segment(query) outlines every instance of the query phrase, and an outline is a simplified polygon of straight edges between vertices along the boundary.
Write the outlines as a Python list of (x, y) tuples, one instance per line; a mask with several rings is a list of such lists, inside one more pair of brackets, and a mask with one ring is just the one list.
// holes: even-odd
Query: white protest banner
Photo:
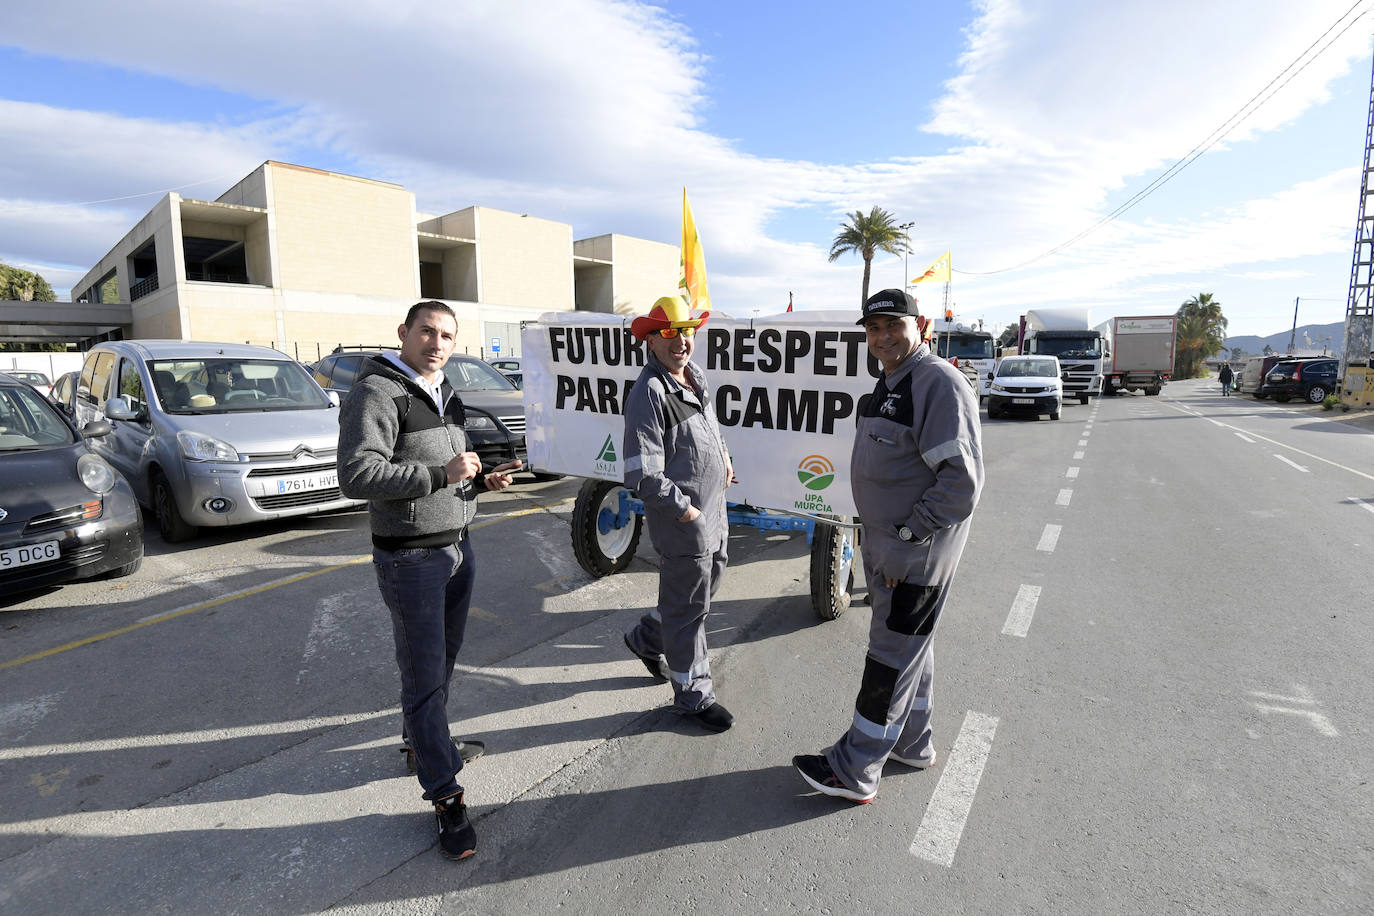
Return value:
[[(849, 463), (859, 399), (872, 393), (880, 367), (868, 354), (864, 331), (855, 324), (857, 312), (793, 312), (750, 321), (712, 316), (696, 337), (692, 360), (704, 371), (739, 483), (727, 490), (727, 500), (762, 508), (814, 514), (855, 515), (849, 479)], [(647, 346), (630, 333), (630, 317), (564, 311), (546, 314), (522, 327), (523, 375), (528, 454), (532, 466), (550, 472), (617, 481), (623, 480), (623, 416), (625, 399), (647, 360)]]

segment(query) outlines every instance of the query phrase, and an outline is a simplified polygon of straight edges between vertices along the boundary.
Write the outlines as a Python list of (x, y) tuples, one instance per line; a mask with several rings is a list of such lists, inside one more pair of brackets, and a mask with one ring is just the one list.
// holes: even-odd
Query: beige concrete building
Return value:
[(571, 225), (476, 205), (441, 217), (416, 211), (414, 195), (399, 185), (268, 161), (212, 202), (168, 194), (72, 288), (73, 302), (130, 304), (130, 337), (267, 343), (309, 362), (340, 344), (374, 345), (394, 342), (398, 318), (420, 297), (446, 300), (459, 316), (459, 351), (490, 357), (493, 338), (500, 340), (502, 354), (519, 353), (518, 323), (550, 310), (583, 310), (637, 314), (677, 287), (679, 258), (677, 246), (614, 234), (575, 241)]

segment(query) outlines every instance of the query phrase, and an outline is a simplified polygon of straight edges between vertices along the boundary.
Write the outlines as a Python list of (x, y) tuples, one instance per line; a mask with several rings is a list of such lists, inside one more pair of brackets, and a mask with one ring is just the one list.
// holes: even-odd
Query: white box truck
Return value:
[(1057, 357), (1061, 365), (1064, 401), (1075, 397), (1083, 404), (1103, 392), (1105, 339), (1101, 331), (1091, 326), (1089, 309), (1029, 309), (1022, 318), (1021, 334), (1018, 344), (1020, 354), (1048, 355)]
[(936, 354), (956, 364), (974, 384), (980, 399), (987, 396), (995, 362), (995, 344), (993, 336), (990, 332), (944, 320), (937, 320), (935, 324), (935, 333), (931, 345)]
[(1107, 323), (1110, 352), (1109, 366), (1104, 394), (1141, 390), (1147, 395), (1158, 395), (1172, 374), (1176, 347), (1176, 315), (1165, 316), (1117, 317)]

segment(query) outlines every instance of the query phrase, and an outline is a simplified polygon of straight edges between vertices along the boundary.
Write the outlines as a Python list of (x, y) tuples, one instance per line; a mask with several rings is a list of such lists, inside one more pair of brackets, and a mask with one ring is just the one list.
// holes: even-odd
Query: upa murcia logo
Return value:
[(797, 470), (798, 479), (808, 492), (800, 499), (794, 501), (794, 508), (806, 512), (833, 513), (833, 509), (826, 501), (821, 492), (833, 483), (835, 476), (835, 469), (833, 463), (823, 455), (809, 455), (802, 459)]
[(609, 433), (594, 460), (594, 466), (597, 472), (602, 473), (614, 474), (618, 473), (617, 465), (618, 461), (616, 450), (612, 436)]

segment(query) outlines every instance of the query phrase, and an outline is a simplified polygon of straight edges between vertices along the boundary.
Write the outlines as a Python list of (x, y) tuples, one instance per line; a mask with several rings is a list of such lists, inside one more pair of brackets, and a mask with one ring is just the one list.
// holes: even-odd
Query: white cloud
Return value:
[[(749, 156), (699, 127), (712, 87), (709, 37), (692, 34), (690, 7), (677, 17), (641, 3), (594, 0), (528, 6), (492, 0), (459, 4), (342, 0), (328, 8), (250, 2), (213, 6), (146, 0), (117, 4), (56, 0), (8, 20), (3, 41), (36, 53), (87, 59), (258, 98), (271, 116), (238, 124), (175, 121), (0, 101), (0, 258), (78, 267), (95, 261), (156, 198), (103, 207), (60, 207), (221, 177), (184, 193), (212, 198), (268, 157), (314, 165), (326, 154), (358, 174), (402, 183), (433, 213), (479, 203), (571, 222), (579, 238), (615, 230), (675, 242), (680, 188), (688, 186), (706, 247), (716, 305), (737, 312), (784, 307), (788, 288), (801, 304), (847, 307), (857, 298), (860, 261), (826, 262), (829, 241), (844, 212), (878, 204), (917, 222), (918, 262), (951, 246), (956, 268), (989, 270), (1031, 259), (1084, 229), (1221, 125), (1348, 8), (1346, 0), (1293, 4), (1284, 0), (1219, 3), (983, 0), (969, 28), (957, 75), (938, 93), (926, 131), (949, 139), (948, 149), (891, 161), (868, 160), (858, 139), (852, 161), (835, 165)], [(1013, 273), (956, 279), (956, 300), (981, 314), (1013, 314), (1034, 302), (1098, 300), (1126, 304), (1157, 291), (1242, 273), (1302, 279), (1294, 259), (1343, 249), (1353, 193), (1349, 172), (1326, 174), (1298, 162), (1257, 175), (1251, 193), (1197, 207), (1201, 194), (1187, 172), (1156, 195), (1150, 219), (1136, 211), (1102, 228), (1065, 254)], [(1211, 153), (1236, 158), (1330, 98), (1330, 86), (1366, 58), (1368, 37), (1357, 25)], [(768, 232), (802, 212), (831, 214), (807, 225), (807, 242), (780, 242)], [(900, 267), (889, 256), (875, 263), (875, 288), (901, 282)], [(894, 85), (911, 98), (927, 98), (936, 87)], [(760, 63), (760, 80), (777, 78), (771, 64)]]

